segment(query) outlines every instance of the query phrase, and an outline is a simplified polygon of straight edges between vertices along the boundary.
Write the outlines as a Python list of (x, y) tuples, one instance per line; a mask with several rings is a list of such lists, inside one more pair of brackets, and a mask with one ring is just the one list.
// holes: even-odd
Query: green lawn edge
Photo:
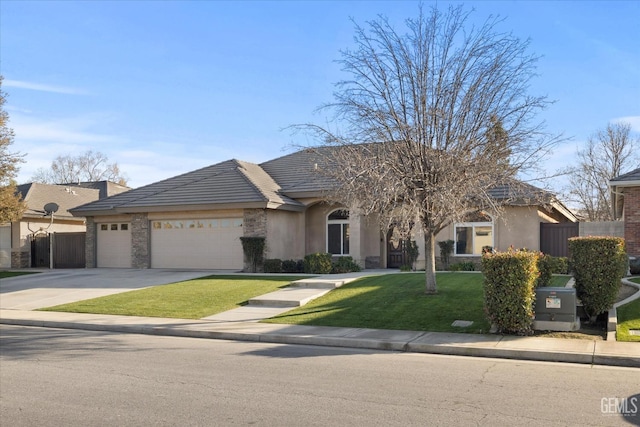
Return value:
[(242, 306), (251, 298), (278, 290), (289, 285), (293, 281), (307, 277), (290, 275), (276, 276), (241, 276), (235, 275), (225, 276), (213, 275), (186, 281), (140, 289), (92, 299), (40, 309), (48, 311), (133, 316), (190, 319), (199, 319)]
[[(617, 308), (617, 317), (616, 340), (623, 342), (640, 342), (640, 336), (630, 334), (630, 330), (640, 330), (640, 298), (639, 298), (629, 303), (621, 306)], [(629, 280), (640, 285), (640, 278), (634, 278)]]

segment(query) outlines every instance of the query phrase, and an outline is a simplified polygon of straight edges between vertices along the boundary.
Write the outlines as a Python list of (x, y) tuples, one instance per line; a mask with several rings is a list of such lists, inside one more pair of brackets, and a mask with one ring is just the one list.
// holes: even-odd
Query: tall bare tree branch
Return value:
[(530, 83), (535, 74), (538, 57), (528, 53), (529, 43), (497, 30), (500, 19), (490, 18), (480, 27), (468, 25), (469, 14), (460, 5), (443, 12), (433, 7), (428, 14), (420, 8), (417, 18), (406, 19), (406, 33), (400, 33), (383, 17), (367, 23), (365, 27), (355, 24), (355, 47), (341, 52), (340, 64), (348, 77), (335, 85), (334, 101), (320, 108), (332, 114), (336, 129), (310, 124), (298, 125), (296, 129), (306, 131), (318, 138), (322, 145), (338, 146), (340, 150), (324, 151), (332, 156), (326, 162), (332, 164), (324, 172), (331, 175), (338, 184), (332, 198), (363, 214), (381, 217), (381, 226), (419, 224), (425, 235), (426, 293), (436, 293), (435, 266), (435, 235), (448, 224), (478, 209), (501, 209), (488, 191), (497, 185), (513, 182), (518, 172), (532, 168), (559, 138), (546, 134), (541, 124), (532, 122), (536, 114), (550, 103), (545, 97), (528, 94)]

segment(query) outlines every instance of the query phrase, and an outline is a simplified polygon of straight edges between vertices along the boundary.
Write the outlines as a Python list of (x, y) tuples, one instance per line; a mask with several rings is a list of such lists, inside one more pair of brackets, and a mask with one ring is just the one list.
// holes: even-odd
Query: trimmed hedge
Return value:
[(327, 274), (331, 273), (332, 269), (332, 255), (328, 253), (313, 253), (305, 256), (304, 261), (304, 272), (311, 274)]
[(354, 259), (350, 256), (342, 256), (344, 257), (339, 257), (336, 261), (332, 263), (332, 269), (331, 273), (338, 274), (340, 273), (357, 272), (361, 271), (361, 267), (356, 263), (352, 260)]
[(302, 260), (286, 260), (282, 261), (282, 271), (286, 273), (303, 273), (304, 271), (304, 261)]
[(267, 273), (280, 273), (283, 271), (282, 266), (282, 260), (278, 259), (265, 259), (264, 264), (264, 272)]
[(539, 273), (539, 275), (536, 283), (536, 287), (546, 287), (550, 286), (552, 278), (552, 273), (551, 256), (540, 253), (537, 256), (537, 266)]
[(462, 262), (450, 264), (449, 269), (451, 271), (474, 271), (476, 270), (475, 265), (473, 262), (469, 261), (466, 261)]
[(499, 332), (510, 334), (525, 335), (530, 334), (533, 320), (534, 287), (538, 278), (538, 270), (537, 266), (538, 254), (525, 251), (511, 251), (507, 252), (486, 253), (482, 258), (482, 269), (484, 277), (484, 299), (485, 311), (490, 322), (496, 326)]
[(548, 261), (550, 265), (552, 275), (553, 274), (569, 274), (570, 272), (569, 265), (569, 261), (567, 257), (554, 257), (549, 255), (545, 255), (548, 257)]
[(572, 255), (571, 262), (574, 273), (576, 294), (583, 304), (585, 313), (589, 316), (591, 321), (595, 321), (598, 315), (608, 310), (613, 306), (621, 284), (621, 280), (626, 272), (628, 259), (625, 248), (625, 242), (623, 238), (615, 237), (575, 237), (569, 239), (569, 248)]

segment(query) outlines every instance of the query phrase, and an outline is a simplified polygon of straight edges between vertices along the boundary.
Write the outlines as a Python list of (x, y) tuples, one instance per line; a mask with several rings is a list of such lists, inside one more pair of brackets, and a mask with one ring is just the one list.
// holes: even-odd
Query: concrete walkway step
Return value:
[(248, 306), (277, 307), (297, 307), (305, 305), (306, 303), (326, 294), (332, 289), (328, 288), (318, 288), (304, 287), (300, 288), (296, 287), (290, 287), (256, 297), (252, 298), (248, 301)]
[(311, 278), (307, 279), (304, 279), (293, 282), (290, 285), (291, 287), (302, 288), (331, 289), (334, 289), (342, 286), (352, 281), (356, 280), (356, 278), (330, 279), (316, 278)]

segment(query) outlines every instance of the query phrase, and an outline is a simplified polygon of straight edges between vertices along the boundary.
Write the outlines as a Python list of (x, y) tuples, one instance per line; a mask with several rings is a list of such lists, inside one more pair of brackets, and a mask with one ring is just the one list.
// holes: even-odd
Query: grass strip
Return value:
[(32, 274), (36, 274), (39, 272), (27, 272), (7, 271), (0, 271), (0, 279), (7, 278), (9, 278), (19, 276)]

